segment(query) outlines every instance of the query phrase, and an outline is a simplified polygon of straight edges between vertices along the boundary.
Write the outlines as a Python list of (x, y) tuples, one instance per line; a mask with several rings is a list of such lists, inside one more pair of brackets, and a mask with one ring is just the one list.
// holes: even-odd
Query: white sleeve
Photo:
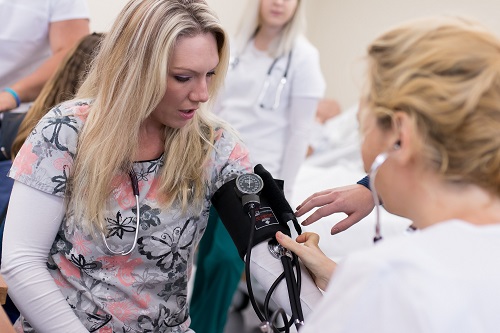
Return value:
[(3, 248), (1, 268), (1, 273), (8, 285), (8, 292), (20, 312), (37, 332), (66, 333), (70, 331), (77, 333), (88, 333), (88, 331), (78, 319), (72, 310), (48, 271), (46, 266), (48, 255), (59, 228), (65, 212), (64, 198), (45, 193), (16, 181), (12, 190), (3, 238)]
[(288, 127), (287, 139), (285, 147), (281, 170), (280, 178), (285, 181), (285, 196), (290, 200), (292, 197), (294, 185), (300, 166), (305, 160), (312, 130), (314, 124), (316, 111), (319, 100), (319, 98), (305, 97), (292, 97), (290, 105), (290, 123)]
[(90, 17), (88, 5), (86, 0), (51, 0), (50, 2), (51, 6), (50, 11), (50, 22), (54, 22), (61, 21), (77, 19), (89, 19)]
[[(252, 275), (267, 292), (272, 285), (283, 272), (283, 266), (280, 260), (272, 256), (268, 249), (267, 242), (262, 242), (252, 248), (250, 267), (250, 271)], [(322, 298), (322, 293), (315, 284), (305, 267), (301, 265), (301, 288), (300, 297), (303, 314), (306, 322), (308, 317), (312, 313), (315, 306)], [(291, 310), (290, 301), (287, 289), (286, 283), (284, 280), (279, 284), (271, 298), (289, 315), (291, 315)]]

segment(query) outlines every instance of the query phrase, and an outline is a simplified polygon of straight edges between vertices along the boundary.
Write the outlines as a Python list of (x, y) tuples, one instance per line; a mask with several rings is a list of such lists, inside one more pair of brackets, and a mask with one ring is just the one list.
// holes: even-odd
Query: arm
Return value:
[(63, 198), (51, 195), (35, 189), (16, 181), (12, 191), (6, 222), (3, 241), (2, 274), (8, 284), (9, 294), (21, 313), (36, 331), (56, 333), (76, 332), (87, 333), (88, 331), (78, 319), (66, 301), (47, 269), (46, 265), (48, 255), (59, 228), (64, 215), (65, 206)]
[(340, 212), (347, 214), (346, 218), (342, 220), (332, 227), (331, 232), (332, 235), (344, 231), (368, 215), (373, 210), (374, 206), (373, 198), (370, 190), (366, 187), (358, 182), (358, 184), (335, 188), (315, 193), (302, 202), (297, 208), (296, 216), (301, 216), (315, 208), (320, 207), (301, 223), (304, 225), (308, 225), (313, 223), (326, 216)]
[[(52, 56), (42, 63), (40, 67), (31, 74), (10, 86), (18, 95), (21, 102), (29, 102), (35, 100), (45, 83), (55, 71), (61, 60), (66, 54), (81, 38), (90, 33), (89, 23), (89, 19), (74, 19), (62, 21), (51, 22), (49, 28), (49, 39), (52, 52)], [(7, 111), (16, 108), (16, 101), (13, 95), (3, 90), (0, 94), (0, 112)]]
[(285, 193), (287, 198), (290, 199), (293, 192), (294, 183), (301, 165), (305, 160), (307, 153), (311, 131), (314, 121), (319, 98), (301, 97), (293, 97), (290, 106), (290, 123), (288, 127), (287, 140), (283, 158), (280, 178), (285, 180)]
[[(213, 190), (217, 191), (223, 184), (232, 179), (238, 174), (243, 173), (252, 172), (250, 161), (248, 159), (248, 153), (245, 147), (239, 144), (234, 145), (231, 149), (225, 149), (224, 144), (225, 140), (221, 140), (215, 144), (219, 153), (217, 161), (225, 161), (219, 174), (215, 175), (216, 182), (214, 183)], [(272, 256), (267, 247), (267, 242), (263, 242), (253, 247), (250, 262), (250, 272), (267, 291), (275, 281), (283, 272), (283, 266), (281, 261)], [(304, 316), (308, 316), (312, 311), (313, 307), (322, 296), (322, 292), (318, 289), (310, 276), (304, 268), (302, 271), (302, 288), (300, 297)], [(273, 295), (273, 299), (290, 315), (291, 309), (286, 284), (281, 282)], [(245, 245), (249, 234), (239, 239), (238, 232), (232, 233), (229, 227), (229, 232), (234, 243), (238, 243), (242, 238)], [(236, 224), (235, 230), (241, 230), (241, 222), (230, 219), (223, 221), (227, 229), (227, 224)], [(240, 204), (240, 199), (237, 199), (236, 205)]]

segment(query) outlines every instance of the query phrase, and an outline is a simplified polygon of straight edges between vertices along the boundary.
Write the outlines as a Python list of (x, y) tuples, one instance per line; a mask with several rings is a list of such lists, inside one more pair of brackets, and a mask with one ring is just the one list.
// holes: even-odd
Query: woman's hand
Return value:
[(331, 189), (315, 193), (302, 202), (297, 208), (296, 215), (298, 218), (316, 207), (320, 207), (306, 219), (301, 224), (305, 226), (309, 225), (324, 217), (335, 213), (342, 212), (348, 215), (347, 217), (333, 226), (330, 233), (334, 235), (347, 229), (368, 215), (374, 209), (374, 203), (371, 191), (362, 185), (356, 184)]
[(306, 232), (298, 236), (295, 241), (286, 235), (280, 232), (276, 232), (276, 238), (281, 245), (296, 254), (309, 271), (316, 284), (320, 289), (325, 290), (336, 266), (336, 263), (334, 262), (325, 255), (318, 246), (319, 242), (319, 235), (315, 233)]

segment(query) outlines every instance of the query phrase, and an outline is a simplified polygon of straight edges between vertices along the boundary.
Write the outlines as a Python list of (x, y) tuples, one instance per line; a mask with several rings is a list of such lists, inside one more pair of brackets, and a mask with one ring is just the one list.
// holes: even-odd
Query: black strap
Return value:
[(5, 220), (7, 212), (8, 206), (9, 205), (6, 205), (2, 212), (0, 216), (0, 227), (1, 227)]

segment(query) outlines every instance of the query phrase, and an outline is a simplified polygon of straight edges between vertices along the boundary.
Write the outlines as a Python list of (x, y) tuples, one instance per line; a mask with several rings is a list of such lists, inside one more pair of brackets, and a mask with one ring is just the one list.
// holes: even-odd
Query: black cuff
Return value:
[(365, 187), (370, 190), (371, 190), (370, 187), (370, 182), (368, 174), (367, 176), (366, 176), (362, 179), (357, 182), (357, 184), (363, 185)]

